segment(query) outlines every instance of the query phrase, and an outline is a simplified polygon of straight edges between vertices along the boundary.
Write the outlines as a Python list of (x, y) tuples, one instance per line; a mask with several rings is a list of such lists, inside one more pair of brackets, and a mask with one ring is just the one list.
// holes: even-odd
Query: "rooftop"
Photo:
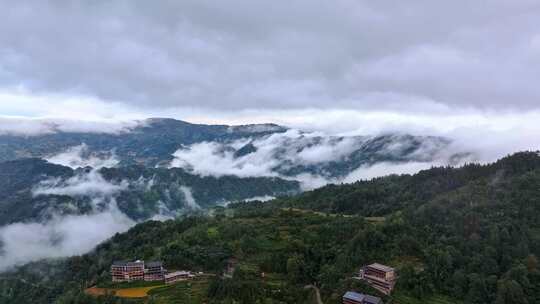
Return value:
[(166, 280), (167, 278), (171, 278), (177, 276), (183, 276), (191, 274), (190, 272), (186, 271), (175, 271), (177, 272), (170, 273), (165, 275)]
[(375, 263), (368, 265), (368, 267), (380, 270), (386, 272), (390, 272), (395, 270), (394, 268), (384, 265), (378, 263)]
[(147, 268), (154, 267), (162, 267), (162, 265), (163, 265), (161, 261), (150, 261), (145, 264)]
[(143, 261), (138, 260), (134, 262), (122, 261), (114, 261), (112, 265), (113, 266), (131, 266), (144, 265), (144, 261)]
[(362, 303), (366, 295), (358, 293), (351, 291), (349, 291), (344, 294), (343, 298), (356, 301)]
[(352, 300), (360, 303), (371, 304), (382, 304), (382, 302), (381, 298), (363, 294), (351, 291), (347, 291), (343, 297), (345, 299)]
[(369, 295), (365, 295), (364, 303), (367, 304), (382, 304), (382, 302), (381, 298)]

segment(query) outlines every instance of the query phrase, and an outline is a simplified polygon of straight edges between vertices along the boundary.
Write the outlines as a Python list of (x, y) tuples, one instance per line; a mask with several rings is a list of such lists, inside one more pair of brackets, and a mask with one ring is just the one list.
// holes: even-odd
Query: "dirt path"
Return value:
[(312, 285), (307, 285), (303, 288), (306, 289), (313, 289), (315, 291), (317, 304), (325, 304), (322, 301), (320, 293), (320, 291), (316, 286)]

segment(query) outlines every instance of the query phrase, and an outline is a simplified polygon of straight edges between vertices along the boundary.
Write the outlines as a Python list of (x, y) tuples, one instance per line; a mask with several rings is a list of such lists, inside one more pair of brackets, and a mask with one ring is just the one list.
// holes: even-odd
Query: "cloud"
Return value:
[(171, 211), (163, 201), (159, 200), (157, 205), (158, 211), (155, 215), (152, 216), (151, 220), (158, 221), (164, 221), (172, 219), (179, 215), (179, 212), (175, 211)]
[[(228, 110), (253, 109), (297, 109), (309, 107), (332, 109), (341, 108), (401, 112), (423, 112), (442, 108), (511, 109), (525, 110), (538, 109), (540, 65), (538, 47), (540, 5), (535, 0), (491, 1), (488, 8), (483, 3), (462, 0), (442, 3), (425, 0), (407, 3), (341, 0), (333, 1), (296, 0), (285, 6), (275, 2), (258, 2), (239, 0), (216, 3), (204, 0), (187, 0), (156, 5), (143, 2), (98, 2), (76, 1), (66, 6), (47, 2), (18, 2), (0, 11), (3, 25), (0, 29), (0, 88), (13, 90), (23, 88), (31, 94), (63, 94), (100, 100), (103, 104), (121, 104), (138, 108), (140, 113), (146, 109), (180, 107)], [(32, 113), (49, 110), (32, 109)], [(108, 109), (109, 116), (117, 109)]]
[(98, 154), (89, 152), (87, 144), (83, 144), (66, 149), (66, 151), (45, 158), (48, 162), (70, 167), (74, 169), (79, 168), (83, 168), (88, 166), (97, 169), (105, 167), (115, 167), (119, 162), (119, 161), (114, 153), (104, 153)]
[(258, 196), (245, 199), (243, 201), (247, 202), (254, 201), (260, 201), (264, 202), (269, 201), (275, 199), (275, 197), (273, 196), (266, 195), (264, 196)]
[[(80, 132), (97, 133), (118, 134), (129, 131), (143, 123), (142, 121), (128, 121), (96, 120), (91, 121), (56, 118), (47, 118), (31, 119), (24, 117), (4, 117), (0, 116), (0, 135), (34, 136), (37, 135), (51, 134), (61, 132)], [(1, 112), (1, 103), (0, 110)]]
[(414, 174), (422, 170), (428, 169), (434, 166), (448, 165), (446, 163), (428, 162), (414, 162), (400, 163), (382, 162), (369, 166), (365, 165), (358, 168), (352, 172), (347, 175), (341, 182), (350, 183), (361, 180), (370, 180), (374, 178), (394, 174)]
[[(463, 158), (453, 160), (454, 154), (472, 152), (470, 156), (474, 156), (474, 150), (458, 150), (458, 144), (449, 149), (450, 140), (431, 137), (412, 137), (400, 134), (386, 135), (382, 137), (364, 136), (352, 136), (344, 137), (328, 136), (317, 132), (307, 133), (292, 129), (285, 132), (254, 139), (246, 138), (230, 142), (203, 142), (184, 147), (174, 153), (170, 166), (184, 168), (196, 174), (213, 176), (234, 175), (242, 177), (278, 177), (300, 181), (303, 189), (312, 189), (329, 183), (350, 182), (359, 179), (385, 175), (395, 173), (412, 173), (436, 164), (445, 165), (451, 164), (457, 165), (459, 161), (464, 162)], [(331, 171), (335, 165), (334, 161), (344, 166), (338, 173)], [(357, 159), (353, 162), (360, 168), (350, 168), (348, 163), (352, 159)]]
[(197, 203), (193, 196), (191, 189), (192, 188), (190, 188), (186, 186), (180, 186), (179, 190), (181, 191), (184, 196), (187, 207), (193, 210), (200, 210), (201, 208)]
[(119, 192), (127, 189), (128, 185), (128, 181), (123, 181), (118, 184), (111, 183), (105, 180), (98, 171), (94, 169), (86, 173), (80, 173), (66, 180), (55, 178), (45, 180), (39, 183), (33, 190), (33, 195), (56, 195), (79, 196), (97, 197), (101, 198), (105, 197), (109, 197)]
[(41, 223), (16, 223), (0, 227), (0, 242), (2, 246), (0, 250), (0, 272), (15, 266), (47, 258), (56, 258), (83, 254), (93, 249), (95, 245), (104, 241), (116, 233), (125, 231), (136, 223), (119, 211), (114, 205), (104, 211), (85, 215), (72, 215), (60, 217), (56, 217), (49, 221)]
[[(317, 133), (303, 133), (297, 130), (288, 130), (287, 132), (274, 134), (261, 138), (252, 140), (248, 139), (242, 139), (227, 143), (213, 142), (205, 142), (194, 144), (178, 150), (173, 154), (174, 158), (170, 165), (172, 167), (181, 167), (189, 169), (197, 174), (218, 176), (225, 175), (234, 175), (242, 177), (267, 176), (278, 176), (280, 171), (294, 166), (319, 164), (342, 159), (359, 147), (364, 139), (359, 137), (351, 138), (342, 138), (321, 136)], [(250, 150), (243, 153), (243, 149)]]
[(55, 213), (51, 214), (51, 219), (43, 222), (34, 222), (16, 223), (0, 227), (0, 272), (11, 267), (46, 258), (55, 258), (81, 254), (88, 252), (96, 245), (104, 241), (116, 233), (125, 231), (136, 223), (118, 209), (114, 196), (127, 188), (128, 184), (124, 181), (118, 184), (107, 182), (95, 168), (89, 172), (80, 172), (76, 175), (65, 180), (59, 179), (49, 179), (41, 182), (33, 188), (33, 195), (66, 195), (74, 197), (85, 197), (90, 198), (91, 208), (90, 212), (86, 214), (62, 215)]

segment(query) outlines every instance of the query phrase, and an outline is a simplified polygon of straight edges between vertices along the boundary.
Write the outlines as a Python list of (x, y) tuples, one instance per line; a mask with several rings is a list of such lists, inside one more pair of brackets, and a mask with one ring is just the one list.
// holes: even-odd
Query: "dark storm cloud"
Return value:
[(353, 108), (418, 110), (468, 108), (518, 109), (525, 110), (540, 107), (540, 6), (540, 2), (523, 0), (507, 1), (365, 1), (351, 0), (323, 1), (225, 1), (154, 1), (2, 1), (0, 36), (0, 89), (23, 88), (35, 93), (56, 93), (93, 96), (106, 101), (113, 100), (140, 107), (202, 107), (225, 110), (256, 108), (278, 109), (292, 107)]

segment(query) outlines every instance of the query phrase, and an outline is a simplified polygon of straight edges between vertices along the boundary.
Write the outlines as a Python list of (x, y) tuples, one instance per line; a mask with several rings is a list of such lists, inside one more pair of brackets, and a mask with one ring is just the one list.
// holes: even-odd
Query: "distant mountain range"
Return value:
[[(136, 127), (117, 133), (75, 132), (57, 132), (32, 136), (8, 135), (0, 135), (0, 162), (25, 158), (43, 158), (59, 164), (81, 166), (94, 164), (65, 159), (75, 152), (79, 153), (77, 157), (85, 159), (101, 159), (114, 157), (116, 166), (142, 165), (148, 167), (181, 167), (191, 172), (203, 175), (274, 176), (294, 177), (304, 174), (309, 174), (328, 179), (343, 178), (360, 167), (385, 162), (394, 163), (423, 162), (427, 163), (442, 159), (443, 163), (454, 164), (472, 156), (466, 151), (453, 152), (448, 150), (451, 141), (445, 138), (430, 136), (415, 136), (404, 134), (388, 134), (376, 136), (328, 136), (312, 133), (307, 133), (273, 124), (263, 124), (238, 126), (194, 124), (178, 120), (154, 118), (142, 122)], [(83, 147), (77, 151), (73, 151), (77, 147)]]
[(178, 149), (183, 146), (206, 141), (216, 141), (220, 142), (249, 137), (254, 138), (274, 133), (285, 132), (286, 128), (271, 124), (247, 125), (237, 126), (193, 124), (186, 122), (172, 119), (153, 118), (144, 121), (134, 128), (121, 132), (111, 133), (99, 132), (66, 132), (60, 131), (32, 136), (25, 136), (9, 134), (0, 135), (0, 161), (4, 161), (32, 157), (44, 158), (62, 152), (71, 147), (86, 144), (92, 152), (114, 151), (121, 160), (123, 165), (138, 164), (153, 166), (172, 159), (172, 154)]

